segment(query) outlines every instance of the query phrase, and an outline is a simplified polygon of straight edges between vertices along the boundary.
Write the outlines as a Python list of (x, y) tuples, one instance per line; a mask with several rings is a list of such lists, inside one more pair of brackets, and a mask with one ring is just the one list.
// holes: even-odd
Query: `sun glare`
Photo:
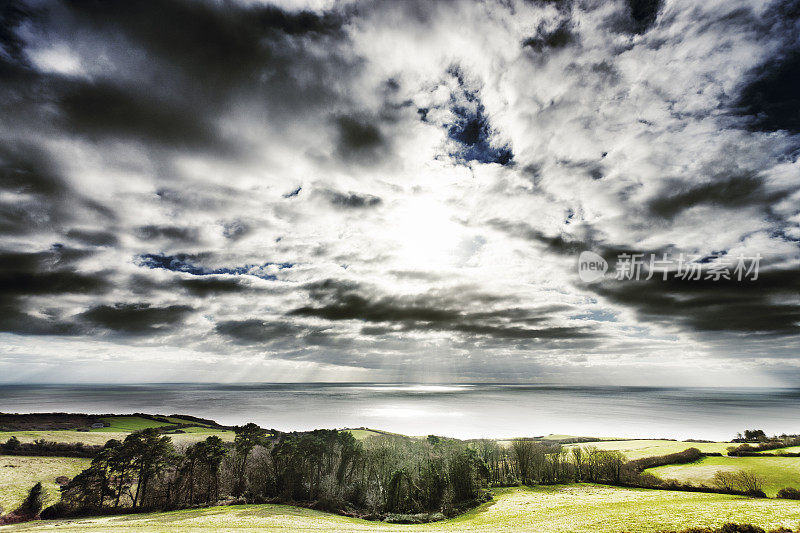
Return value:
[(414, 199), (398, 209), (392, 220), (393, 237), (397, 245), (394, 254), (399, 268), (415, 270), (429, 270), (446, 269), (457, 265), (461, 258), (457, 252), (461, 243), (467, 236), (464, 228), (455, 220), (454, 213), (445, 205), (432, 199)]

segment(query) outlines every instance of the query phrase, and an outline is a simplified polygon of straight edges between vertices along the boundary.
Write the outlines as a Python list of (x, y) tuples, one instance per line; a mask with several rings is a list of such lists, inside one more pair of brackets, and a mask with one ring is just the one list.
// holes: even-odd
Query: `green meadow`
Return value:
[[(44, 439), (49, 442), (66, 443), (74, 443), (81, 442), (87, 445), (102, 445), (111, 439), (123, 440), (131, 432), (118, 429), (111, 431), (83, 431), (61, 430), (23, 431), (12, 431), (0, 432), (0, 443), (5, 442), (14, 435), (23, 443), (28, 443), (40, 439)], [(197, 428), (191, 427), (182, 429), (183, 433), (173, 433), (169, 434), (176, 446), (192, 444), (201, 440), (212, 434), (217, 435), (225, 441), (233, 441), (234, 431), (220, 430), (209, 428)]]
[(793, 446), (791, 447), (781, 448), (770, 450), (766, 450), (756, 453), (773, 453), (777, 454), (786, 453), (800, 453), (800, 446)]
[(142, 417), (134, 416), (114, 416), (110, 417), (104, 417), (100, 419), (105, 423), (110, 424), (109, 426), (89, 430), (92, 432), (131, 432), (149, 428), (157, 428), (169, 426), (170, 423), (161, 422)]
[(727, 452), (727, 448), (736, 445), (729, 442), (713, 442), (709, 443), (699, 442), (662, 440), (610, 440), (568, 445), (570, 446), (595, 447), (602, 450), (617, 450), (623, 452), (628, 459), (632, 460), (646, 457), (666, 455), (683, 451), (689, 448), (698, 448), (701, 452), (708, 453), (718, 452), (723, 454)]
[(45, 501), (47, 506), (55, 503), (59, 497), (59, 490), (55, 480), (60, 476), (73, 477), (89, 466), (91, 460), (83, 458), (43, 457), (32, 457), (0, 455), (0, 506), (7, 512), (14, 510), (25, 498), (30, 488), (38, 482), (42, 482), (47, 495)]
[(363, 440), (370, 437), (379, 435), (382, 433), (368, 429), (348, 429), (344, 431), (348, 431), (350, 433), (358, 440)]
[(788, 487), (800, 488), (800, 458), (794, 457), (705, 457), (694, 463), (675, 465), (668, 465), (649, 469), (645, 471), (664, 479), (675, 479), (679, 481), (697, 485), (701, 484), (712, 485), (715, 473), (719, 471), (732, 471), (742, 470), (755, 473), (763, 479), (764, 485), (764, 492), (769, 496), (774, 496), (781, 488)]
[[(189, 445), (204, 439), (210, 435), (218, 435), (225, 441), (232, 441), (234, 437), (234, 432), (220, 428), (212, 427), (208, 424), (178, 417), (161, 417), (163, 421), (156, 420), (135, 415), (120, 415), (99, 418), (108, 426), (101, 428), (96, 428), (81, 430), (46, 429), (17, 431), (0, 431), (0, 443), (4, 442), (14, 436), (24, 443), (33, 442), (40, 439), (44, 439), (49, 442), (64, 443), (76, 443), (80, 442), (87, 445), (102, 445), (111, 439), (123, 440), (131, 432), (149, 428), (159, 428), (169, 434), (176, 446)], [(179, 427), (179, 424), (194, 424), (189, 427)]]
[(534, 531), (538, 533), (619, 533), (623, 531), (646, 533), (697, 526), (718, 526), (730, 521), (756, 524), (766, 528), (781, 526), (796, 528), (800, 523), (800, 502), (780, 500), (752, 499), (726, 495), (621, 488), (584, 484), (526, 488), (495, 489), (495, 500), (459, 517), (441, 522), (417, 525), (401, 525), (355, 519), (302, 508), (282, 505), (252, 505), (208, 508), (154, 514), (100, 517), (76, 520), (38, 521), (9, 527), (7, 531), (60, 531), (69, 532), (125, 530), (147, 532), (278, 531), (309, 531), (348, 532), (352, 531), (405, 532)]

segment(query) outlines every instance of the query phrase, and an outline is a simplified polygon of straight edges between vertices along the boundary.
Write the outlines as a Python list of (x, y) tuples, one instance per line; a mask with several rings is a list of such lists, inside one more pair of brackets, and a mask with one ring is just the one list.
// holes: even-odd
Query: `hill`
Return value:
[(470, 531), (559, 533), (566, 532), (618, 533), (623, 530), (645, 533), (696, 526), (718, 526), (729, 521), (753, 523), (766, 528), (785, 526), (795, 528), (800, 524), (800, 506), (797, 502), (781, 500), (750, 499), (726, 495), (621, 488), (584, 484), (545, 487), (497, 489), (495, 500), (454, 519), (430, 524), (404, 525), (365, 521), (302, 508), (282, 505), (254, 505), (219, 507), (142, 515), (99, 517), (70, 521), (34, 522), (8, 527), (8, 532), (27, 531), (97, 532), (101, 531), (172, 532), (253, 531), (325, 531), (329, 533), (359, 531), (391, 532)]

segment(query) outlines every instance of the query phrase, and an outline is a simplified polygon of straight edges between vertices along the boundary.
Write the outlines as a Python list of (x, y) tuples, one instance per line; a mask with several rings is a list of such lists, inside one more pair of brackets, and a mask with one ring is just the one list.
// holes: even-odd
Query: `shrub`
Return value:
[(12, 452), (18, 449), (21, 444), (19, 440), (16, 436), (11, 436), (6, 442), (3, 446), (3, 450), (6, 452)]
[(777, 494), (777, 498), (797, 500), (800, 500), (800, 490), (791, 487), (787, 487), (779, 490)]
[(37, 482), (30, 490), (27, 497), (15, 512), (20, 515), (25, 517), (34, 518), (39, 515), (43, 507), (43, 493), (44, 491), (41, 482)]
[[(749, 524), (743, 524), (727, 523), (718, 528), (702, 527), (704, 528), (688, 528), (680, 531), (679, 533), (766, 533), (763, 528)], [(783, 527), (779, 527), (768, 532), (770, 533), (793, 533), (792, 530)]]
[(46, 508), (41, 512), (40, 517), (43, 519), (55, 519), (62, 518), (68, 515), (69, 507), (63, 502), (60, 501)]
[(330, 494), (324, 494), (311, 506), (313, 509), (330, 512), (336, 512), (346, 507), (346, 502)]
[(385, 516), (384, 522), (402, 524), (419, 524), (443, 520), (446, 518), (444, 514), (440, 513), (430, 513), (404, 514), (393, 513)]
[(11, 437), (6, 443), (1, 446), (3, 453), (8, 455), (25, 456), (48, 456), (71, 457), (83, 457), (90, 458), (94, 457), (101, 448), (100, 446), (87, 446), (80, 442), (76, 443), (66, 443), (50, 442), (43, 439), (38, 439), (32, 443), (22, 443), (15, 437)]
[(647, 457), (630, 461), (626, 465), (626, 469), (633, 473), (640, 473), (647, 469), (672, 464), (685, 464), (697, 461), (705, 456), (699, 449), (692, 447), (683, 451), (661, 456)]

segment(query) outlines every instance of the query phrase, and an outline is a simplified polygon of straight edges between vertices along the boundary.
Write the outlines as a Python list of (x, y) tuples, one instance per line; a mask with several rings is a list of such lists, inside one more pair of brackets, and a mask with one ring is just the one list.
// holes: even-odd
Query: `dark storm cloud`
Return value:
[(89, 246), (114, 246), (119, 242), (115, 234), (106, 231), (98, 230), (69, 229), (65, 235), (69, 238)]
[(391, 323), (397, 326), (389, 331), (379, 328), (375, 332), (422, 331), (454, 332), (470, 336), (481, 336), (510, 339), (575, 339), (595, 336), (587, 328), (547, 326), (535, 328), (526, 326), (545, 322), (557, 312), (563, 310), (560, 306), (537, 310), (533, 309), (508, 308), (491, 311), (466, 311), (467, 300), (474, 302), (480, 299), (480, 295), (443, 297), (439, 294), (408, 297), (374, 295), (359, 285), (330, 279), (307, 287), (310, 295), (317, 305), (300, 307), (289, 312), (288, 316), (314, 317), (334, 321), (353, 320), (371, 323)]
[(171, 226), (146, 225), (136, 228), (136, 233), (138, 237), (144, 240), (148, 240), (160, 238), (168, 239), (185, 243), (194, 243), (198, 241), (199, 235), (198, 228)]
[(327, 190), (322, 192), (331, 204), (337, 207), (348, 209), (356, 209), (369, 208), (379, 206), (382, 202), (381, 198), (373, 195), (365, 194), (360, 194), (352, 192), (344, 193), (331, 190)]
[(16, 302), (0, 298), (0, 331), (21, 335), (68, 336), (86, 334), (88, 329), (70, 319), (57, 316), (49, 316), (40, 312), (33, 314), (29, 312), (30, 310)]
[[(238, 103), (245, 101), (269, 114), (271, 122), (296, 119), (323, 104), (331, 105), (339, 98), (328, 80), (333, 72), (345, 76), (357, 62), (337, 55), (334, 44), (325, 58), (310, 49), (319, 41), (337, 43), (346, 38), (341, 30), (343, 19), (334, 13), (319, 14), (306, 11), (288, 11), (272, 6), (245, 6), (234, 3), (174, 0), (133, 2), (65, 2), (42, 5), (31, 18), (27, 7), (20, 3), (6, 4), (0, 13), (0, 66), (7, 74), (0, 83), (11, 104), (24, 98), (31, 106), (7, 108), (9, 114), (30, 125), (42, 119), (36, 108), (59, 111), (45, 126), (59, 125), (69, 135), (79, 135), (97, 142), (122, 139), (151, 145), (155, 149), (193, 150), (230, 155), (243, 146), (218, 128), (217, 119)], [(54, 40), (73, 41), (77, 49), (96, 54), (100, 59), (88, 58), (90, 63), (105, 66), (90, 76), (73, 76), (36, 71), (27, 61), (25, 51), (30, 33)], [(31, 31), (21, 35), (22, 22), (29, 22)]]
[(244, 320), (239, 320), (223, 321), (216, 324), (215, 328), (217, 332), (232, 339), (239, 344), (260, 344), (282, 339), (288, 337), (297, 337), (306, 332), (306, 329), (298, 325), (288, 322), (268, 322), (257, 319), (248, 319)]
[(61, 223), (70, 218), (70, 213), (64, 202), (71, 193), (69, 187), (52, 167), (45, 153), (36, 147), (14, 143), (0, 144), (0, 190), (12, 195), (0, 201), (0, 232), (13, 235), (23, 235), (39, 229), (45, 229)]
[(337, 152), (347, 159), (370, 160), (375, 161), (386, 146), (387, 142), (379, 127), (375, 122), (363, 117), (342, 116), (336, 119), (335, 123), (338, 131), (338, 141)]
[(422, 302), (414, 301), (402, 302), (385, 298), (374, 301), (358, 294), (343, 294), (339, 299), (326, 305), (301, 307), (293, 310), (288, 314), (295, 316), (311, 316), (323, 318), (330, 320), (359, 320), (373, 322), (450, 322), (463, 317), (463, 313), (455, 309), (442, 309), (428, 306)]
[[(281, 348), (280, 357), (285, 359), (318, 360), (318, 356), (312, 351), (316, 348), (343, 349), (353, 349), (353, 340), (329, 328), (305, 325), (285, 320), (268, 321), (259, 319), (220, 321), (215, 328), (216, 332), (237, 345), (254, 347), (277, 346)], [(328, 352), (325, 362), (359, 366), (359, 356), (354, 354)]]
[[(523, 225), (510, 225), (495, 219), (492, 226), (515, 236), (543, 245), (551, 252), (577, 259), (581, 251), (592, 250), (605, 258), (609, 265), (607, 281), (597, 284), (584, 284), (585, 288), (615, 303), (633, 309), (642, 320), (679, 325), (693, 331), (712, 332), (723, 331), (739, 333), (800, 334), (800, 308), (795, 301), (800, 291), (800, 270), (773, 268), (763, 264), (756, 280), (707, 279), (705, 269), (700, 280), (682, 279), (672, 270), (665, 281), (659, 272), (650, 281), (640, 280), (615, 281), (611, 279), (615, 274), (619, 256), (623, 254), (643, 254), (647, 261), (652, 253), (658, 258), (669, 252), (673, 260), (677, 258), (677, 252), (667, 249), (636, 249), (624, 246), (613, 246), (598, 240), (581, 240), (563, 236), (550, 236)], [(707, 256), (696, 261), (707, 268), (712, 261), (723, 259)], [(735, 256), (727, 262), (738, 260)]]
[(49, 163), (46, 154), (36, 147), (10, 143), (0, 148), (0, 186), (4, 191), (17, 194), (23, 194), (42, 195), (46, 197), (51, 197), (63, 194), (68, 188), (56, 173)]
[(142, 45), (155, 57), (160, 57), (191, 74), (193, 78), (212, 82), (212, 88), (251, 77), (265, 65), (279, 66), (270, 60), (275, 52), (271, 44), (284, 35), (314, 37), (340, 33), (342, 20), (332, 13), (321, 15), (308, 11), (291, 12), (269, 5), (245, 6), (233, 3), (222, 4), (184, 0), (161, 1), (157, 0), (147, 0), (138, 2), (108, 2), (94, 1), (69, 3), (69, 10), (97, 29), (120, 31), (136, 43)]
[(671, 277), (666, 282), (657, 277), (649, 281), (609, 282), (592, 288), (600, 295), (612, 301), (635, 309), (641, 318), (671, 324), (677, 323), (698, 331), (717, 332), (755, 333), (778, 335), (795, 335), (800, 333), (800, 309), (795, 300), (800, 291), (800, 270), (782, 269), (773, 269), (760, 272), (757, 280), (683, 280)]
[(535, 51), (540, 53), (549, 49), (557, 49), (564, 48), (577, 41), (577, 36), (573, 33), (570, 22), (565, 21), (553, 30), (549, 31), (541, 27), (540, 28), (537, 35), (523, 41), (523, 46), (528, 47)]
[(102, 204), (90, 199), (75, 191), (60, 173), (46, 151), (28, 143), (13, 141), (0, 142), (0, 193), (6, 193), (0, 201), (0, 233), (9, 236), (23, 236), (38, 232), (46, 232), (57, 230), (81, 216), (106, 223), (113, 222), (115, 213)]
[(104, 292), (109, 288), (109, 284), (100, 273), (92, 275), (76, 272), (73, 265), (81, 259), (88, 257), (91, 253), (84, 250), (55, 247), (52, 250), (34, 253), (0, 252), (0, 293), (4, 296), (15, 296), (61, 294), (71, 293), (96, 294)]
[(537, 243), (543, 245), (550, 251), (559, 255), (576, 255), (587, 248), (587, 246), (593, 247), (594, 243), (575, 240), (563, 235), (548, 236), (542, 231), (534, 228), (527, 223), (513, 222), (496, 218), (488, 221), (488, 225), (513, 237)]
[(97, 305), (77, 316), (92, 325), (118, 333), (128, 335), (146, 335), (170, 330), (180, 325), (183, 321), (193, 310), (190, 306), (182, 305), (173, 305), (162, 307), (155, 307), (147, 303), (119, 303), (112, 305)]
[(4, 296), (13, 295), (17, 296), (62, 294), (73, 293), (82, 294), (95, 293), (108, 285), (104, 280), (93, 276), (67, 271), (24, 272), (17, 270), (0, 272), (0, 291)]
[(102, 140), (109, 137), (125, 137), (175, 147), (211, 149), (219, 146), (222, 141), (216, 134), (213, 128), (194, 107), (176, 102), (160, 101), (136, 88), (126, 89), (107, 82), (92, 83), (78, 83), (66, 90), (58, 103), (65, 119), (67, 129), (86, 135), (96, 140)]
[(740, 208), (750, 206), (767, 208), (790, 195), (791, 190), (782, 190), (770, 191), (765, 184), (764, 179), (756, 174), (750, 173), (741, 175), (731, 175), (721, 176), (707, 183), (694, 183), (679, 179), (665, 180), (662, 195), (651, 200), (648, 205), (651, 212), (658, 217), (673, 218), (684, 210), (700, 205), (707, 205), (726, 208)]
[(47, 335), (69, 335), (81, 333), (82, 328), (64, 316), (53, 306), (38, 308), (31, 303), (31, 297), (42, 297), (55, 298), (65, 295), (83, 295), (96, 296), (108, 292), (112, 286), (105, 272), (80, 273), (76, 269), (76, 263), (92, 254), (88, 251), (57, 246), (50, 250), (30, 253), (12, 252), (0, 252), (0, 330), (20, 334)]
[(21, 2), (9, 1), (4, 2), (0, 9), (0, 65), (7, 59), (16, 62), (24, 62), (24, 53), (23, 55), (24, 42), (18, 35), (17, 30), (22, 24), (31, 18), (32, 14), (32, 10), (28, 8)]
[(252, 290), (244, 285), (237, 279), (231, 278), (222, 278), (208, 277), (210, 278), (190, 279), (182, 279), (176, 282), (181, 287), (187, 290), (190, 294), (200, 297), (206, 297), (218, 294), (235, 293)]

